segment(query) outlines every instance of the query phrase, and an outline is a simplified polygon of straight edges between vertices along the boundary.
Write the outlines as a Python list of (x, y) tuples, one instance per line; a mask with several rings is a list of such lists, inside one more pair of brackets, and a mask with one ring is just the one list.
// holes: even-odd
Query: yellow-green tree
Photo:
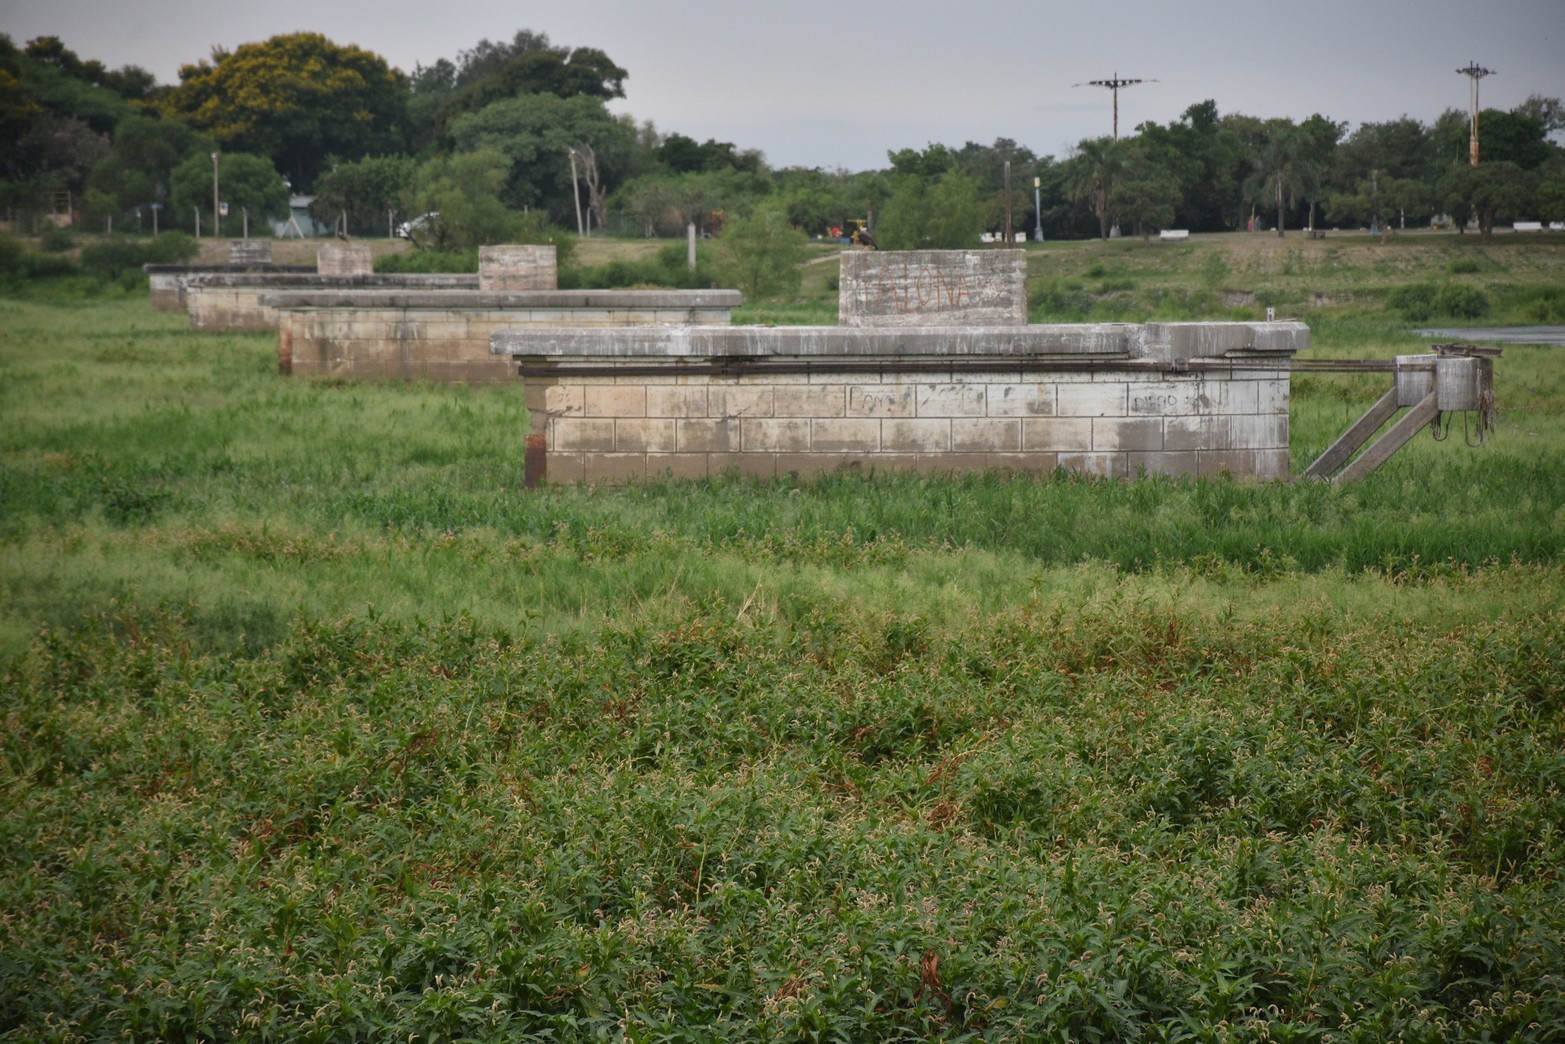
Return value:
[(405, 142), (406, 77), (379, 56), (357, 47), (337, 45), (319, 33), (295, 33), (241, 46), (231, 53), (215, 50), (212, 61), (181, 67), (181, 83), (159, 102), (162, 110), (206, 132), (226, 149), (265, 155), (301, 189), (309, 187), (329, 156), (356, 159), (365, 155), (400, 152)]

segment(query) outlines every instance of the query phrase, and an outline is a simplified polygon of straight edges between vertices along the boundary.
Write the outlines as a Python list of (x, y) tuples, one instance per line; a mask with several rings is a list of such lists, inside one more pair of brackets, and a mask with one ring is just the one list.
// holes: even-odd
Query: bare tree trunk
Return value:
[(1277, 234), (1279, 238), (1284, 237), (1284, 205), (1283, 180), (1280, 174), (1277, 178)]

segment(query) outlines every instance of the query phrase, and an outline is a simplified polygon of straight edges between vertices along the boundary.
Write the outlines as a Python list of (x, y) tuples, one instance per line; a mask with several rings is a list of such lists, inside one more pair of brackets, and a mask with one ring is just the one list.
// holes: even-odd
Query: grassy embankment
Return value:
[[(0, 301), (0, 708), (6, 731), (0, 762), (0, 1029), (22, 1037), (607, 1035), (918, 1036), (1366, 1039), (1544, 1038), (1565, 1020), (1565, 612), (1565, 395), (1557, 349), (1509, 349), (1498, 365), (1501, 428), (1481, 448), (1421, 438), (1360, 486), (889, 478), (519, 491), (520, 404), (507, 392), (279, 380), (270, 337), (198, 335), (139, 301)], [(1547, 305), (1565, 267), (1560, 245), (1411, 238), (1390, 245), (1317, 243), (1049, 244), (1032, 259), (1035, 318), (1173, 316), (1227, 293), (1236, 318), (1271, 305), (1312, 322), (1318, 355), (1389, 355), (1421, 348), (1376, 307), (1400, 286), (1460, 282), (1483, 288), (1495, 319)], [(1311, 376), (1295, 382), (1296, 470), (1377, 395), (1386, 378)], [(795, 311), (822, 310), (830, 266), (813, 266)]]

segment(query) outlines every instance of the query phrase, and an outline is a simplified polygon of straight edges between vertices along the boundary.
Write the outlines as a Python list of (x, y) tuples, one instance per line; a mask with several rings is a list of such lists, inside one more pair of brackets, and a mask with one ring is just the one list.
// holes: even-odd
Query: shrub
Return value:
[(1436, 290), (1431, 284), (1413, 284), (1395, 288), (1387, 296), (1388, 307), (1402, 313), (1407, 320), (1414, 322), (1426, 321), (1433, 316)]
[(63, 230), (55, 228), (44, 232), (39, 239), (40, 245), (43, 250), (52, 253), (62, 253), (70, 250), (75, 244), (71, 235)]
[(1471, 274), (1478, 273), (1481, 267), (1477, 261), (1472, 259), (1459, 259), (1451, 262), (1448, 271), (1452, 274)]
[(414, 250), (406, 253), (384, 254), (374, 260), (374, 271), (381, 273), (476, 273), (478, 269), (478, 253), (476, 249), (467, 251)]
[(1476, 319), (1487, 315), (1490, 309), (1490, 301), (1488, 296), (1482, 289), (1462, 284), (1447, 284), (1439, 289), (1434, 298), (1433, 307), (1437, 314), (1463, 319)]
[(149, 240), (133, 239), (110, 239), (88, 245), (81, 250), (80, 257), (82, 270), (116, 281), (127, 271), (136, 271), (146, 264), (176, 263), (192, 259), (199, 250), (194, 238), (181, 232), (168, 232)]

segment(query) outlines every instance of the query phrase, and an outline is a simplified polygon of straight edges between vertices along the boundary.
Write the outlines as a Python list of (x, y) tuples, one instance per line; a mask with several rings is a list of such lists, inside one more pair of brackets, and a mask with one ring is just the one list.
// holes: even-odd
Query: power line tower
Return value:
[(1479, 162), (1479, 80), (1496, 72), (1480, 66), (1470, 60), (1469, 66), (1455, 70), (1460, 74), (1468, 76), (1470, 80), (1470, 165), (1477, 166)]
[(1072, 86), (1092, 85), (1110, 89), (1113, 96), (1113, 140), (1118, 141), (1118, 92), (1121, 88), (1148, 82), (1159, 82), (1155, 80), (1119, 78), (1116, 72), (1112, 78), (1101, 80), (1094, 80), (1076, 84)]

